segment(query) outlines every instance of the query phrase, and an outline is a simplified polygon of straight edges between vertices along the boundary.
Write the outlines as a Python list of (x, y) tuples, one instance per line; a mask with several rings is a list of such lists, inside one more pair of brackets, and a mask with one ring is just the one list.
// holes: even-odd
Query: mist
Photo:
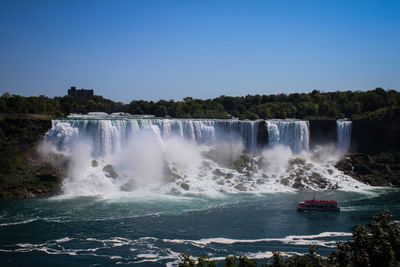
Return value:
[[(308, 124), (296, 121), (275, 121), (269, 126), (274, 135), (269, 139), (276, 140), (263, 149), (255, 149), (257, 133), (253, 124), (228, 123), (206, 120), (204, 126), (202, 120), (159, 120), (133, 121), (115, 121), (111, 120), (93, 121), (89, 119), (83, 122), (79, 120), (63, 121), (56, 121), (39, 148), (41, 156), (49, 161), (61, 156), (68, 159), (66, 176), (63, 183), (62, 190), (64, 196), (137, 196), (145, 193), (174, 194), (199, 193), (204, 194), (231, 193), (269, 193), (302, 190), (352, 190), (369, 189), (366, 185), (359, 183), (337, 170), (334, 166), (343, 154), (343, 148), (335, 144), (314, 147), (311, 152), (308, 148)], [(53, 160), (53, 164), (59, 163)]]

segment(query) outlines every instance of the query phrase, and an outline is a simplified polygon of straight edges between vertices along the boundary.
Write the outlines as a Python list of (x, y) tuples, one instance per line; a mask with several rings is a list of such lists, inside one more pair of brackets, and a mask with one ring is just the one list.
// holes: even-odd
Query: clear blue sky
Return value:
[(212, 98), (223, 94), (237, 96), (252, 94), (267, 94), (301, 92), (310, 92), (313, 88), (324, 91), (349, 90), (365, 90), (380, 87), (399, 90), (400, 83), (400, 1), (350, 1), (330, 0), (302, 1), (251, 1), (188, 0), (182, 1), (154, 0), (130, 1), (118, 0), (111, 1), (99, 0), (54, 0), (42, 1), (0, 0), (0, 93), (8, 92), (27, 96), (32, 95), (62, 96), (72, 84), (80, 88), (94, 88), (95, 93), (114, 100), (128, 103), (134, 99), (156, 100), (163, 99), (181, 99), (187, 96), (198, 98)]

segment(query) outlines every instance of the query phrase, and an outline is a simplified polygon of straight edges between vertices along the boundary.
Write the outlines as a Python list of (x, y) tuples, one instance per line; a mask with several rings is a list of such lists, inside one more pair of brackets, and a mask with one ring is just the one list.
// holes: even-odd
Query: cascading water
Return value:
[(103, 156), (118, 152), (125, 146), (135, 133), (145, 129), (151, 131), (155, 134), (160, 135), (160, 139), (168, 139), (174, 137), (182, 138), (188, 140), (193, 141), (199, 144), (211, 145), (229, 138), (236, 138), (241, 139), (247, 152), (251, 153), (256, 151), (258, 125), (258, 121), (217, 120), (194, 120), (146, 119), (76, 119), (58, 120), (53, 121), (53, 127), (47, 136), (52, 139), (60, 146), (65, 146), (64, 138), (68, 139), (70, 134), (79, 134), (79, 138), (89, 138), (93, 143), (93, 156)]
[(233, 193), (240, 192), (256, 192), (260, 193), (304, 189), (322, 190), (339, 188), (344, 189), (366, 188), (366, 186), (357, 182), (335, 169), (334, 162), (326, 162), (328, 152), (319, 151), (317, 161), (316, 155), (309, 152), (309, 125), (308, 121), (290, 120), (266, 120), (268, 135), (268, 145), (262, 149), (257, 147), (260, 121), (175, 119), (139, 118), (98, 115), (94, 116), (75, 116), (69, 119), (53, 121), (53, 127), (46, 135), (42, 150), (54, 158), (57, 153), (69, 158), (68, 175), (64, 182), (63, 190), (66, 195), (116, 195), (148, 191), (162, 193), (199, 192), (214, 194), (221, 192)]
[(336, 124), (337, 126), (337, 145), (339, 150), (343, 152), (347, 152), (351, 145), (351, 142), (352, 122), (348, 120), (337, 120)]
[(268, 142), (270, 147), (272, 147), (279, 144), (290, 147), (294, 154), (298, 154), (304, 151), (308, 151), (309, 147), (309, 125), (308, 121), (288, 120), (268, 120), (267, 123), (269, 138)]

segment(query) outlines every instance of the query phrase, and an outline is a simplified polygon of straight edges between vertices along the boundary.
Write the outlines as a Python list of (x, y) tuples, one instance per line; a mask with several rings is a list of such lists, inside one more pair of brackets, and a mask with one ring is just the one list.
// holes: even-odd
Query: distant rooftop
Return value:
[(92, 89), (79, 89), (77, 90), (75, 86), (73, 86), (69, 89), (68, 90), (68, 95), (80, 98), (89, 98), (94, 96), (94, 90)]

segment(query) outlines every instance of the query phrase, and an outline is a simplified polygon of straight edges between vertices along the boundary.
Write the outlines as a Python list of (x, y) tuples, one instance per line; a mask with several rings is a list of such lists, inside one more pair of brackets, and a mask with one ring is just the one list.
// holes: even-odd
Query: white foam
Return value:
[(55, 242), (60, 243), (68, 242), (74, 239), (72, 238), (66, 237), (64, 238), (63, 238), (55, 240)]
[[(173, 261), (166, 263), (169, 267), (177, 264), (180, 253), (173, 251), (167, 246), (163, 245), (161, 249), (155, 245), (160, 242), (169, 243), (190, 245), (202, 248), (211, 248), (210, 245), (214, 244), (231, 246), (230, 245), (247, 243), (270, 242), (278, 242), (298, 246), (308, 246), (312, 244), (324, 247), (333, 248), (338, 238), (349, 237), (353, 234), (344, 232), (325, 232), (315, 235), (291, 235), (286, 237), (280, 238), (244, 239), (216, 238), (209, 238), (197, 240), (171, 239), (161, 239), (154, 237), (144, 237), (132, 240), (127, 238), (119, 237), (115, 237), (104, 239), (100, 239), (88, 237), (83, 240), (100, 243), (100, 245), (78, 249), (74, 248), (68, 248), (68, 242), (75, 240), (79, 241), (79, 239), (68, 237), (64, 237), (38, 244), (22, 243), (14, 245), (18, 248), (11, 248), (8, 250), (0, 250), (3, 252), (26, 252), (39, 251), (51, 255), (68, 255), (72, 256), (81, 255), (97, 257), (104, 257), (115, 260), (122, 264), (134, 264), (150, 262), (160, 262), (169, 260)], [(97, 252), (111, 249), (128, 245), (129, 250), (133, 252), (130, 257), (123, 257), (120, 255), (105, 255)], [(274, 255), (269, 251), (260, 251), (256, 252), (244, 252), (244, 255), (252, 259), (261, 259), (270, 258)], [(287, 251), (282, 251), (281, 255), (289, 257), (296, 254), (300, 255), (299, 253)], [(225, 257), (219, 257), (209, 254), (211, 260), (223, 261)], [(138, 250), (139, 254), (135, 254)]]
[(219, 244), (229, 245), (237, 243), (247, 243), (270, 242), (280, 242), (285, 244), (304, 245), (317, 245), (322, 246), (331, 247), (331, 244), (335, 244), (335, 241), (318, 240), (318, 238), (346, 237), (352, 236), (352, 233), (338, 232), (325, 232), (315, 235), (293, 235), (282, 238), (274, 238), (252, 239), (241, 239), (219, 238), (211, 238), (196, 240), (170, 239), (163, 239), (164, 242), (168, 242), (182, 244), (186, 244), (199, 245), (203, 247), (212, 244), (212, 243)]
[(3, 223), (0, 224), (0, 227), (15, 225), (26, 224), (39, 220), (37, 219), (27, 219), (29, 220), (25, 220), (17, 222)]
[(66, 237), (54, 240), (50, 240), (44, 243), (37, 244), (25, 243), (16, 244), (16, 249), (3, 250), (3, 252), (28, 252), (39, 251), (51, 255), (68, 255), (72, 256), (81, 255), (97, 257), (105, 257), (113, 260), (117, 260), (124, 259), (120, 256), (116, 255), (105, 255), (92, 253), (99, 250), (108, 249), (113, 247), (117, 247), (129, 244), (130, 241), (131, 240), (119, 237), (110, 239), (102, 240), (98, 240), (94, 238), (86, 238), (87, 241), (93, 241), (102, 243), (102, 247), (83, 248), (79, 249), (67, 248), (63, 247), (66, 245), (61, 246), (60, 243), (66, 243), (75, 239), (73, 238)]
[(142, 258), (151, 259), (155, 259), (159, 257), (159, 255), (157, 254), (139, 254), (135, 256), (137, 257), (135, 258)]

